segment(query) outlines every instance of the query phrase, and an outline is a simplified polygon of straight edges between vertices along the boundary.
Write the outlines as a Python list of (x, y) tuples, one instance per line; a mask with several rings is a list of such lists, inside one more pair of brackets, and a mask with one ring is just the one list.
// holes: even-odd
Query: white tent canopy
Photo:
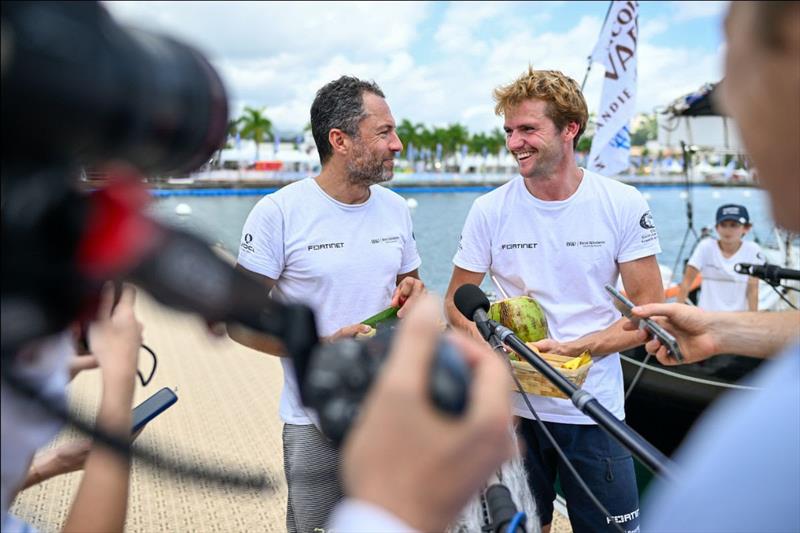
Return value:
[(722, 152), (735, 153), (743, 153), (744, 149), (734, 122), (730, 117), (718, 116), (678, 116), (658, 115), (658, 141), (662, 146), (679, 147), (681, 140), (687, 144)]
[[(259, 158), (263, 161), (269, 160), (274, 161), (281, 161), (285, 163), (303, 163), (312, 165), (320, 163), (315, 149), (310, 151), (294, 149), (294, 145), (282, 145), (276, 153), (273, 143), (266, 143), (261, 143), (259, 151)], [(238, 148), (222, 149), (220, 156), (220, 163), (224, 163), (228, 161), (234, 161), (243, 164), (253, 164), (256, 160), (256, 147), (255, 142), (248, 140), (242, 140)]]

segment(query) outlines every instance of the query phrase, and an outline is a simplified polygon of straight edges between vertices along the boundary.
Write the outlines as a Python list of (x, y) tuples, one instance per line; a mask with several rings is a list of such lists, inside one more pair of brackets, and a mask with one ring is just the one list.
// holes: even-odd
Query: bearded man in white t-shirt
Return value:
[[(588, 119), (586, 103), (576, 82), (559, 72), (530, 70), (513, 83), (495, 90), (496, 113), (503, 116), (507, 147), (518, 161), (520, 176), (475, 201), (465, 222), (446, 299), (446, 312), (451, 323), (479, 335), (472, 324), (454, 307), (453, 294), (463, 283), (479, 284), (489, 271), (509, 296), (529, 295), (541, 302), (549, 325), (550, 338), (536, 344), (541, 351), (576, 356), (589, 349), (594, 362), (583, 388), (595, 396), (615, 416), (624, 420), (623, 381), (618, 351), (641, 344), (636, 333), (622, 330), (624, 322), (604, 290), (605, 283), (615, 285), (620, 275), (628, 297), (636, 303), (663, 301), (663, 287), (655, 255), (661, 251), (648, 203), (635, 188), (577, 167), (573, 153)], [(514, 393), (514, 413), (521, 417), (519, 428), (527, 442), (526, 467), (544, 531), (548, 531), (552, 516), (555, 477), (559, 474), (566, 497), (570, 520), (575, 532), (613, 530), (612, 520), (629, 531), (638, 527), (638, 496), (631, 454), (565, 399), (528, 395), (530, 402), (588, 486), (613, 516), (609, 519), (593, 505), (560, 460), (518, 393)]]
[[(392, 305), (401, 308), (397, 315), (403, 317), (413, 300), (425, 291), (417, 273), (421, 261), (416, 249), (409, 209), (401, 196), (377, 184), (392, 179), (395, 154), (403, 150), (393, 117), (380, 88), (375, 83), (344, 76), (320, 88), (311, 107), (311, 127), (323, 168), (318, 176), (295, 182), (261, 199), (248, 216), (243, 229), (237, 266), (261, 280), (272, 298), (284, 302), (301, 302), (313, 308), (323, 341), (352, 336), (370, 329), (359, 322)], [(284, 384), (280, 402), (280, 415), (283, 421), (284, 468), (288, 487), (286, 530), (305, 532), (323, 530), (336, 503), (343, 497), (339, 474), (339, 452), (319, 430), (313, 413), (307, 412), (301, 401), (292, 361), (283, 356)], [(270, 354), (285, 355), (283, 347), (251, 333), (232, 329), (231, 337), (245, 345)]]

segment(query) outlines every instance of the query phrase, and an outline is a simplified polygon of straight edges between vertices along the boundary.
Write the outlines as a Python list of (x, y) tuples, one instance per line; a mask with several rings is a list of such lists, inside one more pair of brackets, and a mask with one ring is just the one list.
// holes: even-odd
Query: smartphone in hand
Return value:
[(132, 414), (133, 416), (132, 433), (135, 433), (160, 414), (175, 403), (178, 399), (174, 392), (166, 386), (135, 407)]
[(684, 360), (675, 337), (668, 332), (658, 324), (649, 318), (640, 318), (632, 316), (631, 309), (635, 306), (632, 302), (612, 286), (606, 283), (605, 288), (612, 296), (615, 307), (627, 318), (633, 322), (639, 327), (645, 329), (655, 336), (666, 348), (669, 353), (679, 362), (683, 362)]

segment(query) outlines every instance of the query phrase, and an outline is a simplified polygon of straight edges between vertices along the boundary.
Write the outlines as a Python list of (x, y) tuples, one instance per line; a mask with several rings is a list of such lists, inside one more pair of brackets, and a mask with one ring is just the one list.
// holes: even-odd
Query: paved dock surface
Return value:
[[(126, 531), (139, 533), (166, 532), (285, 532), (286, 488), (282, 469), (281, 422), (278, 416), (278, 401), (282, 383), (282, 370), (278, 359), (247, 349), (226, 338), (218, 339), (209, 335), (203, 322), (194, 316), (175, 312), (159, 305), (140, 290), (137, 299), (137, 315), (144, 326), (144, 342), (158, 354), (158, 368), (152, 381), (145, 389), (138, 385), (134, 403), (138, 403), (164, 386), (175, 389), (179, 401), (146, 427), (136, 442), (164, 456), (254, 475), (264, 474), (275, 484), (275, 490), (266, 493), (238, 490), (174, 476), (134, 460), (131, 479)], [(80, 472), (54, 478), (21, 493), (11, 510), (43, 532), (60, 531), (80, 479)], [(96, 410), (100, 394), (99, 369), (81, 373), (70, 386), (70, 403), (78, 414), (88, 418)], [(552, 533), (566, 533), (572, 531), (563, 516), (556, 516)], [(145, 374), (150, 370), (151, 358), (143, 351), (139, 365)], [(54, 442), (77, 438), (76, 433), (66, 430)]]

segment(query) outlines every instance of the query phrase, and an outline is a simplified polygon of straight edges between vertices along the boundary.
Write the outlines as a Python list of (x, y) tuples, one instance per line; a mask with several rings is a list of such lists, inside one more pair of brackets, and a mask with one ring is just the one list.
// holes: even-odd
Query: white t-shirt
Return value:
[(700, 241), (690, 258), (688, 264), (698, 270), (702, 276), (702, 283), (699, 295), (698, 306), (703, 309), (711, 311), (748, 311), (746, 292), (749, 276), (735, 272), (734, 267), (736, 263), (764, 264), (765, 260), (760, 248), (754, 241), (742, 241), (740, 249), (728, 259), (723, 256), (716, 239), (707, 238)]
[[(397, 276), (417, 269), (421, 263), (414, 238), (409, 210), (403, 198), (382, 186), (371, 186), (369, 199), (362, 204), (351, 205), (338, 202), (324, 192), (312, 177), (284, 186), (278, 191), (261, 199), (252, 210), (244, 225), (237, 263), (249, 270), (276, 280), (271, 296), (281, 302), (303, 303), (314, 309), (319, 336), (327, 336), (345, 326), (357, 323), (389, 306), (395, 289)], [(285, 357), (281, 359), (284, 372), (284, 384), (280, 405), (280, 417), (287, 423), (300, 425), (313, 423), (301, 402), (291, 360)]]
[(409, 533), (417, 531), (388, 510), (370, 503), (360, 500), (346, 498), (338, 503), (331, 516), (327, 529), (332, 532), (367, 533), (385, 532), (390, 533)]
[(703, 414), (675, 455), (676, 464), (681, 465), (681, 475), (675, 480), (655, 479), (646, 495), (643, 532), (685, 531), (800, 532), (800, 404), (800, 340), (796, 339), (781, 352), (762, 364), (756, 373), (746, 378), (745, 384), (757, 389), (732, 391), (724, 395)]
[[(455, 266), (474, 272), (492, 272), (509, 296), (528, 295), (538, 300), (546, 313), (551, 339), (567, 341), (604, 329), (621, 317), (604, 288), (605, 284), (615, 285), (619, 275), (618, 264), (660, 253), (657, 233), (646, 201), (635, 188), (584, 170), (584, 176), (576, 192), (564, 201), (542, 201), (529, 193), (521, 176), (475, 200), (464, 226), (458, 250), (453, 260)], [(618, 353), (595, 359), (583, 387), (618, 418), (624, 419), (623, 381)], [(570, 400), (527, 395), (542, 420), (562, 423), (589, 424), (595, 423), (573, 406)], [(520, 395), (514, 393), (514, 414), (528, 418), (532, 416)]]

